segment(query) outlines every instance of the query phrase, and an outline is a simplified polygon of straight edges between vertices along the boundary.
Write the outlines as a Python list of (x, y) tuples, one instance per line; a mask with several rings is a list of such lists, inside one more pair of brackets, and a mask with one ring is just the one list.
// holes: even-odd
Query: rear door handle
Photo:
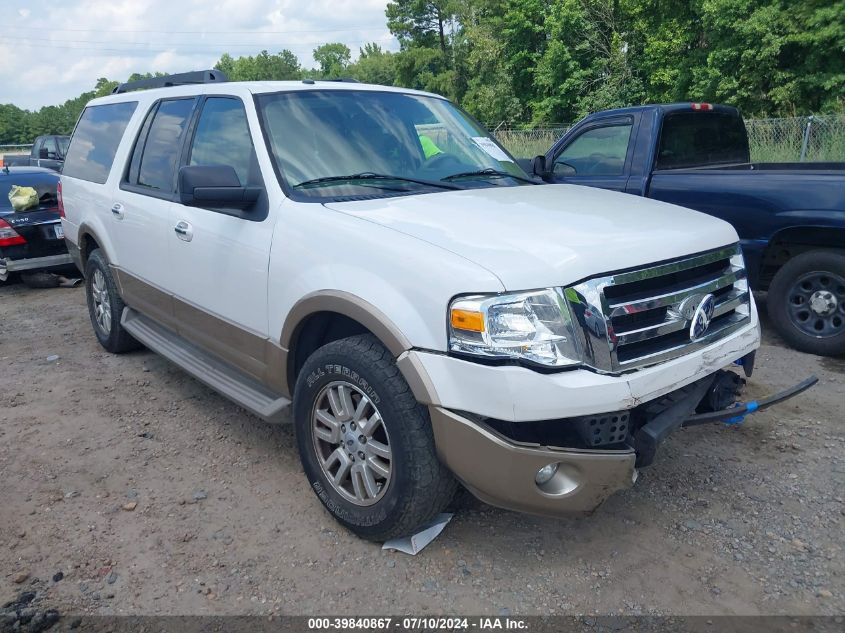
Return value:
[(111, 209), (112, 214), (118, 219), (123, 219), (124, 215), (124, 206), (120, 203), (115, 203)]
[(193, 229), (191, 224), (185, 221), (179, 221), (174, 228), (175, 234), (176, 232), (178, 238), (184, 241), (189, 242), (193, 239)]

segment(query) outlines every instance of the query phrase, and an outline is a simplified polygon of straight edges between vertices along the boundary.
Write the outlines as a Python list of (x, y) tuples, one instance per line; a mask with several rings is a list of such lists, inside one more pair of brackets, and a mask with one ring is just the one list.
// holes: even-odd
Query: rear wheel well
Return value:
[(81, 236), (79, 246), (82, 260), (83, 272), (91, 252), (100, 247), (95, 238), (90, 233), (85, 233)]
[(839, 228), (816, 227), (786, 229), (776, 234), (771, 240), (763, 255), (759, 283), (760, 287), (767, 290), (776, 273), (786, 262), (803, 253), (813, 250), (821, 249), (832, 250), (845, 250), (841, 247), (845, 242), (845, 229)]
[(297, 326), (290, 341), (287, 365), (287, 378), (290, 394), (294, 392), (297, 376), (308, 358), (319, 348), (331, 342), (360, 334), (373, 334), (367, 328), (357, 321), (340, 313), (324, 311), (310, 314)]

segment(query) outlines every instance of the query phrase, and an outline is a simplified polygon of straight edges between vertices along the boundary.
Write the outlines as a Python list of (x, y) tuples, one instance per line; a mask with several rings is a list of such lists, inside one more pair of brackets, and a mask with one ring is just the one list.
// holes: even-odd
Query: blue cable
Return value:
[[(745, 406), (745, 410), (743, 414), (724, 420), (723, 423), (727, 425), (737, 425), (742, 423), (747, 415), (751, 414), (758, 410), (759, 406), (758, 401), (750, 401)], [(740, 403), (736, 403), (734, 408), (738, 408), (744, 406)]]

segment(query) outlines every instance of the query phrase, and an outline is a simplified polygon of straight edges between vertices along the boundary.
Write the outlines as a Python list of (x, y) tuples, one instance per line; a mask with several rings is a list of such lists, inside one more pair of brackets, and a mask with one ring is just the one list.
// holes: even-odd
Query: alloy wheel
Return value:
[(369, 506), (377, 502), (384, 496), (392, 477), (392, 454), (389, 437), (381, 416), (373, 401), (361, 390), (350, 382), (336, 381), (328, 384), (318, 393), (312, 412), (311, 430), (314, 447), (321, 467), (332, 487), (347, 500), (359, 506)]
[(105, 277), (101, 270), (97, 269), (94, 273), (91, 288), (95, 319), (97, 324), (104, 333), (108, 335), (111, 330), (112, 323), (111, 304)]

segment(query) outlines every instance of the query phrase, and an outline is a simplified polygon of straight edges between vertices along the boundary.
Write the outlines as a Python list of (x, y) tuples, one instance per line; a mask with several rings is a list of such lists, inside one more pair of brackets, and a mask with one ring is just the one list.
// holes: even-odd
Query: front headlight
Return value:
[(449, 313), (449, 350), (457, 352), (491, 358), (510, 358), (524, 360), (550, 367), (563, 367), (578, 364), (581, 356), (575, 339), (572, 318), (567, 302), (561, 293), (554, 288), (529, 292), (503, 295), (480, 295), (457, 298), (451, 303)]

